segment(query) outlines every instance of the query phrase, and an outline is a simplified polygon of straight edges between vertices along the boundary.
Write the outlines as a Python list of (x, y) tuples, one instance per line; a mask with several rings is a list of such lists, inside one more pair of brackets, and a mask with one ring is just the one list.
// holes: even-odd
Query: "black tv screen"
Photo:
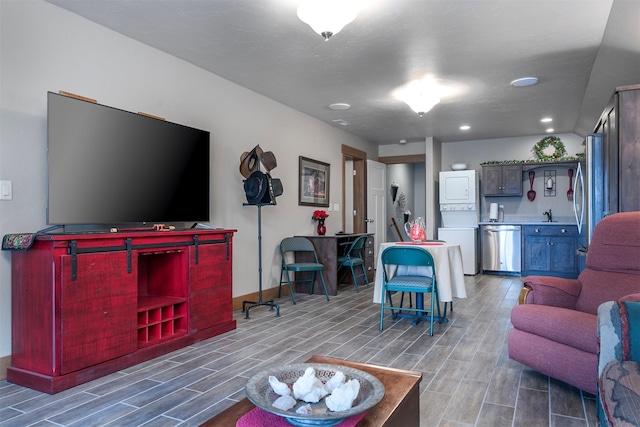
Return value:
[(210, 136), (209, 132), (50, 92), (48, 96), (48, 198), (47, 223), (54, 225), (92, 224), (113, 226), (121, 224), (194, 222), (209, 221), (210, 177)]

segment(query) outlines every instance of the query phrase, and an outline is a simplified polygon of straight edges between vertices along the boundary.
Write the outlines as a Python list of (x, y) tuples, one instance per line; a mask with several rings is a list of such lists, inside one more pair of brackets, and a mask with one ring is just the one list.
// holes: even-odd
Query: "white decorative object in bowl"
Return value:
[(457, 171), (466, 170), (468, 166), (468, 164), (466, 163), (455, 163), (450, 165), (451, 169), (452, 170)]
[[(257, 373), (248, 380), (245, 390), (248, 399), (256, 406), (266, 411), (283, 417), (291, 424), (297, 426), (333, 426), (342, 422), (345, 418), (360, 414), (372, 408), (381, 401), (385, 393), (384, 385), (375, 377), (363, 371), (349, 367), (329, 364), (299, 363), (270, 369)], [(300, 400), (291, 410), (281, 410), (271, 404), (280, 397), (273, 390), (269, 382), (269, 376), (275, 376), (281, 382), (291, 387), (303, 374), (308, 367), (314, 367), (316, 377), (324, 384), (338, 372), (342, 372), (347, 380), (356, 379), (360, 384), (359, 392), (351, 408), (344, 411), (333, 412), (328, 410), (324, 398), (318, 403), (309, 404), (314, 411), (313, 415), (296, 413), (297, 408), (308, 404)]]

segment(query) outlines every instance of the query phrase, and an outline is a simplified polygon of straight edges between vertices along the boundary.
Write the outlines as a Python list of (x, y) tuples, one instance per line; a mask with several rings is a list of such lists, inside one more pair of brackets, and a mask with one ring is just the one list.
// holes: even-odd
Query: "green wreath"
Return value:
[[(534, 145), (533, 150), (532, 150), (539, 161), (552, 161), (562, 157), (566, 155), (566, 151), (565, 147), (560, 138), (554, 136), (550, 136), (544, 138)], [(544, 152), (545, 148), (550, 146), (554, 146), (555, 150), (551, 155), (546, 155)]]

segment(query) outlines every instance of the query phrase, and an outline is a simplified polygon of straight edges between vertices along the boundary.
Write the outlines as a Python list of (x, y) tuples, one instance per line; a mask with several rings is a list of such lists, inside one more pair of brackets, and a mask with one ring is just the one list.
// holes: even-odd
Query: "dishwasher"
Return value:
[(482, 258), (483, 272), (513, 275), (520, 275), (521, 271), (521, 226), (517, 225), (482, 225)]

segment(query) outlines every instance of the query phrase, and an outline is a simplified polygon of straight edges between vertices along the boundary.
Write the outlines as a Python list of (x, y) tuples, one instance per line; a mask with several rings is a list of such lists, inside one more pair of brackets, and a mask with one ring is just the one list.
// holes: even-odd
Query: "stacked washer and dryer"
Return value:
[(474, 170), (463, 170), (461, 171), (444, 171), (439, 173), (439, 186), (440, 208), (442, 223), (442, 227), (438, 229), (438, 239), (451, 243), (460, 244), (463, 262), (463, 270), (465, 275), (476, 275), (480, 270), (480, 265), (478, 253), (479, 241), (478, 231), (480, 215), (479, 190), (479, 173)]

